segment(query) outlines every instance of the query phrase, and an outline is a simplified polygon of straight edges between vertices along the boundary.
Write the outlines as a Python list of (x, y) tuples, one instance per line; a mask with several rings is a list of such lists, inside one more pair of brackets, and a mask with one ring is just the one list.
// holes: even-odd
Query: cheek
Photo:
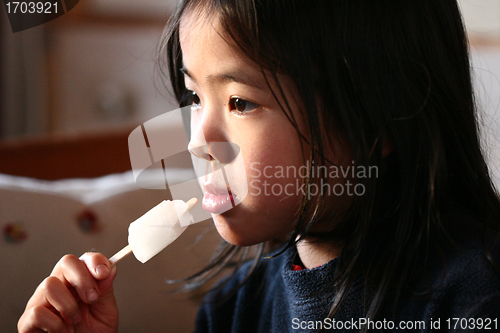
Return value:
[(274, 119), (258, 126), (247, 126), (243, 124), (237, 127), (229, 127), (227, 133), (227, 139), (240, 147), (243, 159), (244, 170), (247, 188), (247, 194), (236, 207), (220, 215), (214, 216), (214, 222), (221, 236), (232, 244), (245, 245), (250, 245), (273, 239), (283, 238), (293, 231), (303, 193), (302, 188), (302, 178), (297, 172), (306, 173), (300, 141), (294, 128), (289, 124), (287, 119)]
[(256, 202), (262, 202), (265, 206), (274, 205), (284, 205), (286, 210), (294, 210), (292, 206), (298, 202), (292, 198), (301, 196), (300, 187), (302, 183), (302, 177), (308, 173), (303, 163), (300, 145), (291, 135), (281, 135), (267, 138), (271, 140), (255, 140), (247, 143), (253, 146), (249, 153), (245, 157), (245, 168), (247, 176), (248, 189), (249, 197)]

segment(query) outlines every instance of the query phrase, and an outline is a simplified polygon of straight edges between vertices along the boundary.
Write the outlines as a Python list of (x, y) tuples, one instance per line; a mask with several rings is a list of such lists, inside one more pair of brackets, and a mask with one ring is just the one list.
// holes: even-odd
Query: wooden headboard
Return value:
[(107, 174), (123, 172), (131, 169), (128, 148), (128, 136), (133, 128), (128, 128), (97, 133), (72, 135), (61, 135), (0, 141), (0, 173), (49, 180), (72, 178), (86, 178), (99, 177)]

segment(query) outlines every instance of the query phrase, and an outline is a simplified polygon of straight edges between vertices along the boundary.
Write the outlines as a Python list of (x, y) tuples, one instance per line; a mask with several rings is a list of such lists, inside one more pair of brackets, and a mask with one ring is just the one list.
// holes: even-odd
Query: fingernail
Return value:
[(98, 294), (96, 290), (95, 289), (91, 289), (93, 290), (87, 291), (86, 295), (89, 302), (95, 302), (98, 298)]
[(80, 314), (77, 314), (77, 315), (73, 317), (72, 324), (75, 325), (79, 324), (82, 320), (82, 318)]
[(103, 275), (108, 274), (109, 270), (109, 268), (105, 265), (100, 265), (96, 267), (95, 270), (98, 275)]

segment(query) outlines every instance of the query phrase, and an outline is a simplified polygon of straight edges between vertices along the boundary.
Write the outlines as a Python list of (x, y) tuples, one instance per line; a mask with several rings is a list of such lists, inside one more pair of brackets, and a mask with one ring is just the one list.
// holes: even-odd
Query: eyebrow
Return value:
[[(236, 70), (214, 75), (210, 75), (206, 77), (206, 81), (211, 82), (234, 82), (239, 83), (259, 89), (264, 90), (268, 89), (267, 85), (263, 84), (263, 82), (252, 77), (240, 70)], [(193, 76), (185, 66), (180, 69), (180, 71), (187, 76), (196, 83), (196, 81)]]

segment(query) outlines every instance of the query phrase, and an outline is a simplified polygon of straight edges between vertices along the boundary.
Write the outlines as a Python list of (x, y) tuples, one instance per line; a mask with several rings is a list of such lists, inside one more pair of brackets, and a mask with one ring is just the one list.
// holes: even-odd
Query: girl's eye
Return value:
[(231, 111), (235, 111), (241, 113), (250, 111), (255, 110), (258, 106), (257, 104), (244, 100), (240, 98), (232, 98), (229, 102), (229, 107)]
[(201, 101), (199, 97), (194, 91), (188, 90), (187, 90), (185, 94), (183, 96), (181, 100), (181, 105), (184, 106), (200, 107), (201, 105)]

